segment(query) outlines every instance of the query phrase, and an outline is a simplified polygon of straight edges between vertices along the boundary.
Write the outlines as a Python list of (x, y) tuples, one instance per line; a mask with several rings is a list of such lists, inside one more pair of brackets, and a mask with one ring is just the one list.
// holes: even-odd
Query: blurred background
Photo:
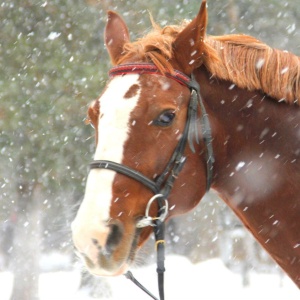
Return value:
[[(21, 300), (39, 299), (39, 275), (49, 272), (81, 270), (73, 251), (70, 235), (70, 225), (83, 196), (88, 167), (95, 149), (93, 128), (84, 124), (88, 104), (99, 95), (106, 82), (110, 64), (103, 40), (107, 9), (118, 11), (128, 24), (132, 40), (143, 35), (151, 29), (149, 11), (160, 25), (180, 23), (182, 19), (191, 19), (197, 14), (201, 1), (191, 0), (53, 0), (49, 1), (27, 0), (1, 0), (0, 6), (0, 274), (11, 274), (10, 299)], [(249, 284), (249, 271), (278, 273), (279, 279), (282, 273), (256, 243), (232, 213), (214, 194), (210, 192), (194, 211), (187, 215), (170, 221), (167, 229), (168, 253), (184, 255), (194, 263), (217, 257), (221, 258), (227, 267), (240, 274), (243, 285)], [(300, 8), (298, 0), (208, 0), (209, 21), (208, 33), (214, 35), (237, 33), (250, 34), (277, 48), (289, 50), (300, 56), (299, 28), (300, 24)], [(100, 299), (109, 289), (103, 280), (94, 278), (82, 271), (77, 289), (85, 289), (90, 296)], [(139, 259), (141, 265), (151, 262), (154, 256), (151, 245), (145, 248)]]

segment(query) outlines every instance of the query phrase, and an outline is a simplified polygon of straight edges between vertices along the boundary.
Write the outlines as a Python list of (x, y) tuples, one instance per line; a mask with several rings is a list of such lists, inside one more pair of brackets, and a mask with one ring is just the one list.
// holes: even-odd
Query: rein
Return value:
[[(195, 153), (194, 140), (199, 144), (199, 140), (197, 124), (197, 117), (198, 105), (200, 106), (201, 114), (200, 120), (201, 120), (203, 139), (206, 149), (207, 178), (206, 183), (206, 192), (210, 189), (213, 173), (213, 169), (214, 157), (212, 145), (212, 134), (209, 120), (200, 92), (200, 87), (193, 74), (191, 78), (179, 71), (175, 70), (173, 74), (166, 72), (163, 75), (154, 64), (144, 63), (139, 64), (126, 64), (117, 66), (112, 68), (109, 73), (109, 77), (119, 76), (123, 76), (127, 74), (154, 74), (168, 77), (189, 88), (191, 92), (186, 122), (182, 135), (170, 159), (161, 175), (156, 180), (152, 180), (141, 173), (124, 165), (114, 162), (106, 160), (95, 160), (91, 162), (90, 169), (108, 169), (127, 176), (141, 183), (153, 192), (154, 196), (149, 201), (145, 212), (145, 216), (137, 222), (136, 227), (141, 228), (148, 226), (153, 226), (156, 243), (158, 283), (160, 300), (164, 300), (164, 276), (165, 269), (164, 265), (165, 255), (165, 242), (164, 238), (165, 224), (165, 220), (168, 213), (168, 197), (173, 187), (174, 183), (185, 163), (186, 159), (184, 152), (188, 142), (192, 152)], [(124, 276), (131, 280), (151, 297), (157, 300), (159, 300), (136, 280), (129, 270)], [(149, 216), (150, 207), (155, 200), (158, 206), (158, 212), (156, 217)]]

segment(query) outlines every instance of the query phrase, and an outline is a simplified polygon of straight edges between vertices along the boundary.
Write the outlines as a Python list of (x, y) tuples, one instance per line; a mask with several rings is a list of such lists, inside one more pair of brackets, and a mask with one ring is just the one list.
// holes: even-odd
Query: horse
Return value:
[[(153, 22), (153, 29), (146, 35), (131, 43), (127, 26), (122, 18), (115, 12), (109, 10), (105, 33), (105, 42), (113, 67), (109, 73), (110, 79), (102, 94), (88, 107), (88, 118), (95, 129), (96, 149), (87, 180), (85, 195), (72, 226), (72, 232), (74, 244), (91, 273), (100, 276), (116, 276), (126, 273), (137, 252), (149, 237), (153, 228), (171, 218), (185, 213), (193, 209), (209, 189), (214, 190), (234, 212), (259, 243), (295, 283), (300, 288), (300, 89), (300, 58), (290, 52), (274, 49), (253, 37), (244, 35), (213, 36), (206, 34), (207, 20), (207, 1), (203, 0), (199, 12), (193, 20), (183, 22), (179, 25), (168, 25), (162, 28)], [(158, 246), (165, 241), (157, 240)]]

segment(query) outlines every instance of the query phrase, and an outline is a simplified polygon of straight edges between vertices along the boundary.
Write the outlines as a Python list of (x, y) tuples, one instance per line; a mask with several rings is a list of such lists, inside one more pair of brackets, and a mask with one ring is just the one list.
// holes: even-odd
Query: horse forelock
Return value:
[[(285, 101), (289, 103), (300, 104), (300, 58), (289, 52), (272, 48), (253, 37), (245, 35), (237, 35), (211, 36), (207, 35), (202, 46), (203, 58), (203, 63), (210, 73), (217, 78), (230, 81), (241, 88), (251, 90), (249, 91), (258, 90), (278, 101)], [(168, 26), (161, 28), (154, 23), (153, 30), (145, 36), (132, 43), (126, 43), (124, 47), (124, 54), (118, 63), (119, 64), (126, 62), (152, 62), (159, 68), (162, 73), (166, 71), (173, 73), (174, 69), (173, 65), (170, 63), (174, 57), (173, 43), (178, 35), (187, 26), (187, 20), (180, 25)]]
[(173, 57), (173, 43), (178, 34), (185, 26), (186, 22), (184, 21), (181, 25), (175, 26), (167, 26), (161, 29), (156, 23), (152, 22), (153, 26), (153, 30), (143, 37), (134, 42), (126, 43), (124, 47), (124, 51), (125, 55), (124, 54), (116, 64), (121, 64), (128, 61), (133, 62), (150, 62), (155, 64), (159, 70), (163, 73), (168, 72), (173, 73), (174, 69), (170, 61)]

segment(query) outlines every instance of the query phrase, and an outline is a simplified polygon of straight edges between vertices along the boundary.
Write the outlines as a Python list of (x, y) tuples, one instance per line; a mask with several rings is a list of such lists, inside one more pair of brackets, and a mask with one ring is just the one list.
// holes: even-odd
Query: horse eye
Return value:
[(154, 122), (155, 125), (162, 126), (167, 126), (171, 125), (171, 124), (175, 117), (175, 113), (174, 110), (167, 110), (160, 114), (156, 120)]

